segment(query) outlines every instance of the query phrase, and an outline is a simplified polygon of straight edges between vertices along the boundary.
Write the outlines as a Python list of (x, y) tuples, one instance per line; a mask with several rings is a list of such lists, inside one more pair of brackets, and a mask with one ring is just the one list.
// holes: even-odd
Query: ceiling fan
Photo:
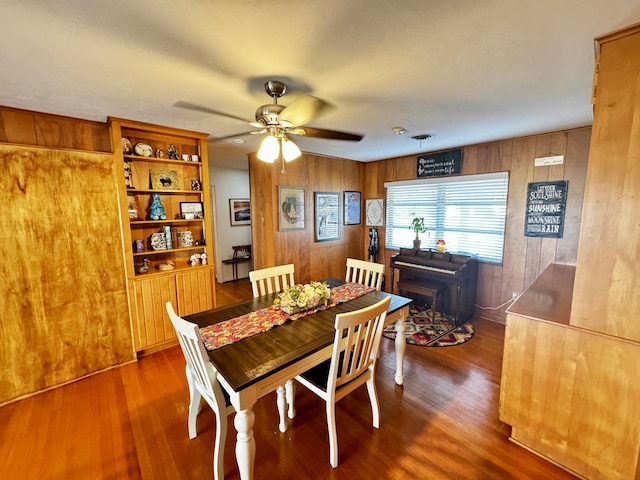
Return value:
[(270, 163), (274, 162), (278, 157), (282, 158), (284, 174), (284, 162), (292, 161), (300, 156), (301, 152), (295, 143), (290, 140), (289, 135), (296, 135), (317, 138), (353, 141), (361, 141), (364, 136), (352, 133), (309, 127), (305, 125), (332, 107), (329, 103), (314, 96), (304, 96), (294, 101), (288, 106), (278, 104), (278, 99), (286, 93), (287, 87), (285, 83), (275, 80), (270, 80), (264, 83), (265, 92), (273, 99), (272, 103), (259, 106), (255, 113), (255, 121), (247, 121), (240, 117), (182, 101), (176, 102), (175, 106), (224, 116), (242, 121), (261, 130), (242, 133), (223, 138), (230, 138), (250, 134), (267, 134), (262, 142), (257, 155), (260, 160)]

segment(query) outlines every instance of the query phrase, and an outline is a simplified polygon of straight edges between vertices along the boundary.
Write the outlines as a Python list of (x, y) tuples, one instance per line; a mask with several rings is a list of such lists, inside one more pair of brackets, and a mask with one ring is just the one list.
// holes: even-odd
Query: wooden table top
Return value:
[[(384, 292), (375, 291), (356, 299), (276, 327), (264, 332), (209, 352), (210, 359), (232, 388), (237, 392), (298, 360), (332, 344), (335, 332), (334, 323), (336, 314), (360, 309), (373, 304), (388, 296), (392, 298), (388, 313), (392, 313), (411, 303), (411, 299)], [(203, 327), (243, 315), (272, 305), (277, 294), (272, 294), (188, 316), (184, 319)], [(329, 286), (336, 286), (344, 282), (337, 279), (328, 279)]]
[[(576, 266), (551, 263), (544, 271), (522, 294), (506, 311), (507, 314), (513, 314), (539, 320), (568, 325), (570, 321), (571, 307)], [(595, 296), (599, 292), (594, 292)]]

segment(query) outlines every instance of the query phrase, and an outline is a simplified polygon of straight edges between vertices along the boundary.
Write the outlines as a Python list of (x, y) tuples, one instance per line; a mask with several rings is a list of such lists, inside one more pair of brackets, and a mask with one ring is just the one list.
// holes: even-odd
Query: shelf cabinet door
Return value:
[(132, 310), (132, 324), (135, 350), (140, 351), (176, 338), (175, 332), (166, 311), (165, 305), (167, 301), (171, 301), (173, 305), (177, 304), (176, 280), (174, 274), (165, 276), (158, 276), (142, 279), (130, 280), (132, 288), (131, 296)]
[(178, 316), (185, 316), (214, 308), (214, 271), (213, 267), (197, 267), (190, 271), (182, 271), (176, 273), (176, 280), (178, 296), (177, 305)]

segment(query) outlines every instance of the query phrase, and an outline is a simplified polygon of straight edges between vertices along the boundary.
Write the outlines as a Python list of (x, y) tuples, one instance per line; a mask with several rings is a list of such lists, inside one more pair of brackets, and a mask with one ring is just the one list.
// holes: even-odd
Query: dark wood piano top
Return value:
[(419, 266), (425, 266), (449, 270), (459, 270), (465, 267), (474, 257), (468, 255), (454, 254), (447, 252), (440, 252), (429, 250), (418, 250), (401, 248), (398, 254), (391, 256), (390, 265), (392, 268), (403, 264), (407, 264)]

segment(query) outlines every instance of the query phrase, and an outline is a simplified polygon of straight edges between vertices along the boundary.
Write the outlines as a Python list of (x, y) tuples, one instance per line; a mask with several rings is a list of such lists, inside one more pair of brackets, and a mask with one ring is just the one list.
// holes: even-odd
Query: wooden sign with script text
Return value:
[(417, 177), (445, 176), (459, 174), (461, 173), (462, 163), (462, 149), (457, 149), (448, 151), (421, 155), (417, 157)]

